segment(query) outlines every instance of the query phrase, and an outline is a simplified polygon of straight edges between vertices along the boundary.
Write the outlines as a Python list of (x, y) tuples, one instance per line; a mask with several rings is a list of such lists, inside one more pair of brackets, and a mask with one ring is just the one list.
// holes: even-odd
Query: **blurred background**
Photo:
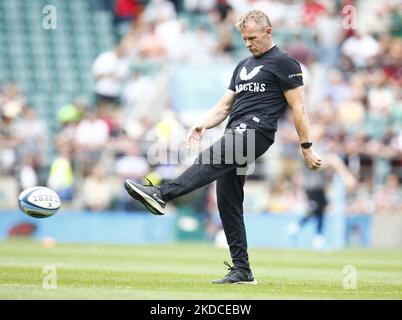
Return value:
[[(13, 0), (0, 3), (0, 238), (23, 236), (67, 242), (135, 243), (161, 243), (181, 241), (205, 241), (225, 246), (215, 199), (215, 183), (211, 184), (169, 204), (167, 215), (156, 219), (128, 196), (121, 185), (126, 177), (140, 181), (145, 176), (155, 184), (175, 178), (187, 165), (176, 161), (189, 128), (216, 103), (228, 86), (235, 65), (249, 54), (234, 26), (238, 18), (250, 9), (261, 9), (269, 15), (273, 28), (273, 42), (290, 53), (302, 63), (308, 107), (316, 150), (323, 155), (329, 167), (314, 175), (305, 170), (291, 114), (281, 118), (275, 144), (257, 163), (245, 186), (244, 212), (250, 246), (337, 249), (348, 247), (402, 247), (402, 1), (348, 0), (61, 0)], [(25, 216), (18, 210), (17, 199), (19, 192), (34, 185), (48, 186), (60, 195), (63, 208), (52, 218), (40, 220)], [(307, 219), (319, 202), (312, 202), (307, 195), (310, 190), (321, 190), (327, 200), (322, 200), (324, 217), (321, 227), (317, 227), (317, 219)], [(206, 140), (212, 142), (222, 133), (225, 124), (208, 132)], [(155, 162), (150, 160), (150, 150), (161, 149)]]

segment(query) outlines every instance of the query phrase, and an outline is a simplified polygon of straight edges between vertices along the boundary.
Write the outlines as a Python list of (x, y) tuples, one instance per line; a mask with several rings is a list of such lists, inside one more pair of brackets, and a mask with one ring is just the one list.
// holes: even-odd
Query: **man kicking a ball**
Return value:
[[(246, 234), (243, 215), (243, 206), (245, 173), (239, 174), (242, 169), (266, 152), (274, 141), (278, 120), (284, 113), (288, 106), (292, 109), (295, 126), (300, 140), (304, 160), (308, 168), (315, 170), (320, 168), (322, 161), (313, 150), (309, 132), (309, 122), (305, 107), (303, 83), (301, 67), (295, 59), (272, 43), (272, 30), (270, 20), (266, 14), (258, 10), (253, 10), (240, 19), (237, 25), (246, 46), (252, 55), (241, 61), (234, 70), (230, 85), (219, 102), (210, 110), (205, 119), (191, 128), (186, 141), (190, 145), (199, 144), (205, 131), (216, 126), (229, 117), (224, 135), (210, 147), (200, 153), (195, 162), (176, 179), (158, 186), (144, 186), (127, 179), (124, 184), (127, 191), (133, 198), (143, 203), (146, 208), (155, 215), (162, 215), (167, 202), (217, 180), (217, 204), (234, 266), (229, 266), (230, 272), (221, 279), (211, 281), (216, 284), (257, 284), (249, 265)], [(241, 161), (245, 150), (247, 162)]]

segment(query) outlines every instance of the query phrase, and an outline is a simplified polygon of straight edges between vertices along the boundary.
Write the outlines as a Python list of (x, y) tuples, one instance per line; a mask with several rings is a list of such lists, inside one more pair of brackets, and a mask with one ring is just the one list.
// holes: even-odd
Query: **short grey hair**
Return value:
[(259, 10), (251, 10), (246, 14), (238, 20), (236, 26), (239, 31), (242, 31), (245, 27), (248, 22), (252, 21), (256, 23), (260, 28), (262, 30), (263, 30), (268, 27), (271, 27), (270, 19), (269, 18), (263, 11)]

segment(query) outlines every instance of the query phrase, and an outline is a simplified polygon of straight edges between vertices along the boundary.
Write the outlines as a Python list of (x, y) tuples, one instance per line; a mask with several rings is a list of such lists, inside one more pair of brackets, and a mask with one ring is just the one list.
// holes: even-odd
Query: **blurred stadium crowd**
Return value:
[[(191, 122), (172, 106), (168, 82), (174, 71), (173, 64), (196, 64), (211, 68), (222, 63), (234, 64), (248, 55), (234, 26), (237, 18), (249, 9), (258, 8), (268, 13), (272, 21), (274, 42), (295, 56), (303, 64), (307, 101), (317, 150), (325, 155), (332, 153), (339, 155), (359, 182), (348, 196), (347, 214), (377, 214), (393, 212), (402, 213), (402, 1), (248, 0), (115, 0), (90, 1), (89, 15), (101, 13), (111, 17), (109, 21), (113, 36), (113, 46), (96, 54), (85, 69), (77, 69), (77, 73), (90, 72), (93, 83), (91, 87), (58, 105), (38, 105), (13, 77), (0, 77), (0, 175), (3, 195), (15, 186), (16, 192), (34, 185), (47, 185), (60, 194), (65, 207), (94, 211), (111, 210), (143, 210), (127, 197), (122, 187), (123, 178), (140, 179), (145, 176), (155, 183), (177, 176), (184, 166), (160, 162), (150, 164), (147, 154), (150, 146), (156, 142), (182, 144)], [(306, 198), (303, 192), (303, 173), (299, 145), (292, 120), (290, 113), (281, 120), (275, 146), (258, 163), (246, 186), (245, 212), (270, 212), (277, 213), (303, 211), (306, 206)], [(207, 214), (216, 211), (213, 184), (173, 204), (177, 206), (186, 205)], [(5, 207), (16, 205), (1, 199)], [(327, 188), (331, 188), (331, 175), (329, 171)]]

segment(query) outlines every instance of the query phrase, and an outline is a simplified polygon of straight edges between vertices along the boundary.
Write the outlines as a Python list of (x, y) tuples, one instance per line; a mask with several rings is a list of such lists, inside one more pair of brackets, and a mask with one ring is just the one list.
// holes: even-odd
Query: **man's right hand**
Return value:
[(201, 141), (206, 129), (204, 126), (200, 125), (196, 125), (191, 128), (187, 136), (186, 143), (191, 148), (198, 148), (200, 145)]

